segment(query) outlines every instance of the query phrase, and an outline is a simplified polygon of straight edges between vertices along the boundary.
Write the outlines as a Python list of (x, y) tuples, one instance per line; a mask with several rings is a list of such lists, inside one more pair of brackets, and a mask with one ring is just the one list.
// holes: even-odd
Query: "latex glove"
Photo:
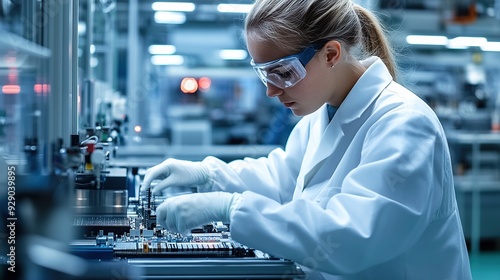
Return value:
[(184, 234), (194, 228), (216, 221), (221, 221), (224, 223), (229, 223), (231, 213), (236, 207), (241, 199), (241, 194), (236, 193), (218, 192), (211, 192), (207, 193), (201, 193), (187, 194), (169, 198), (156, 208), (157, 223), (163, 226), (167, 230)]
[(194, 162), (170, 158), (157, 165), (147, 170), (141, 186), (141, 192), (146, 192), (149, 187), (150, 189), (151, 182), (156, 179), (162, 180), (152, 190), (154, 195), (160, 195), (162, 190), (168, 187), (179, 186), (184, 186), (189, 187), (208, 183), (209, 177), (209, 170), (207, 166), (201, 162)]

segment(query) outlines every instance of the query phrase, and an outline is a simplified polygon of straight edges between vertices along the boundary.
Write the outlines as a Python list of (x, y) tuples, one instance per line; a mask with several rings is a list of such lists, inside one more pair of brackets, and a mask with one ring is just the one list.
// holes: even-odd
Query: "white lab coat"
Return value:
[(364, 62), (371, 65), (350, 92), (329, 123), (326, 106), (302, 118), (291, 133), (285, 149), (276, 149), (265, 158), (237, 160), (227, 164), (213, 157), (204, 159), (212, 171), (214, 183), (211, 190), (217, 190), (242, 193), (240, 203), (231, 214), (231, 235), (234, 240), (273, 255), (295, 261), (308, 271), (308, 279), (471, 279), (469, 261), (456, 202), (449, 151), (445, 134), (434, 112), (418, 97), (392, 80), (388, 70), (380, 59), (374, 57)]

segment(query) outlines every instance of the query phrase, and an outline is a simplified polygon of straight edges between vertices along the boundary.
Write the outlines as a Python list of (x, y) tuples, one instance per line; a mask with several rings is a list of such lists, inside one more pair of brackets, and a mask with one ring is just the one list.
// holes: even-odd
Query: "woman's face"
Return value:
[[(307, 73), (305, 77), (292, 87), (282, 89), (270, 83), (267, 83), (267, 96), (272, 97), (277, 97), (283, 105), (291, 110), (297, 116), (304, 116), (314, 112), (331, 99), (332, 91), (331, 73), (332, 69), (328, 64), (327, 57), (323, 48), (317, 52), (309, 62), (305, 66)], [(285, 53), (272, 43), (254, 40), (250, 37), (247, 39), (248, 49), (255, 63), (259, 64), (279, 59), (292, 54)]]

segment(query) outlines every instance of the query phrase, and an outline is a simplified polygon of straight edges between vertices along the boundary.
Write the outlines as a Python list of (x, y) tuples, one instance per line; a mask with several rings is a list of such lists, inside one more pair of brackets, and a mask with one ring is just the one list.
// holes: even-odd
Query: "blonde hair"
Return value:
[(362, 57), (356, 57), (361, 60), (367, 56), (378, 56), (386, 65), (394, 79), (396, 78), (396, 65), (391, 47), (386, 37), (382, 26), (373, 13), (349, 0), (257, 0), (246, 18), (245, 25), (246, 36), (265, 42), (271, 42), (288, 53), (295, 53), (314, 43), (331, 40), (339, 40), (348, 54), (352, 56), (356, 53), (360, 53)]

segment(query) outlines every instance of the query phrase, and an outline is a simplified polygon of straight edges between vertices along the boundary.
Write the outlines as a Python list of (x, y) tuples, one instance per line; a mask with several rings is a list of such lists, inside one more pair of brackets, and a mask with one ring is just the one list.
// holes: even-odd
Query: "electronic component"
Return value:
[(146, 196), (146, 201), (143, 213), (144, 221), (144, 226), (148, 229), (152, 229), (156, 227), (156, 215), (151, 213), (153, 213), (152, 209), (156, 209), (154, 201), (154, 197), (152, 194), (151, 188), (148, 188)]
[(93, 216), (78, 216), (73, 218), (73, 225), (79, 235), (85, 238), (94, 237), (102, 230), (104, 234), (108, 234), (112, 232), (122, 233), (130, 231), (130, 219), (126, 217), (100, 216), (95, 217)]

